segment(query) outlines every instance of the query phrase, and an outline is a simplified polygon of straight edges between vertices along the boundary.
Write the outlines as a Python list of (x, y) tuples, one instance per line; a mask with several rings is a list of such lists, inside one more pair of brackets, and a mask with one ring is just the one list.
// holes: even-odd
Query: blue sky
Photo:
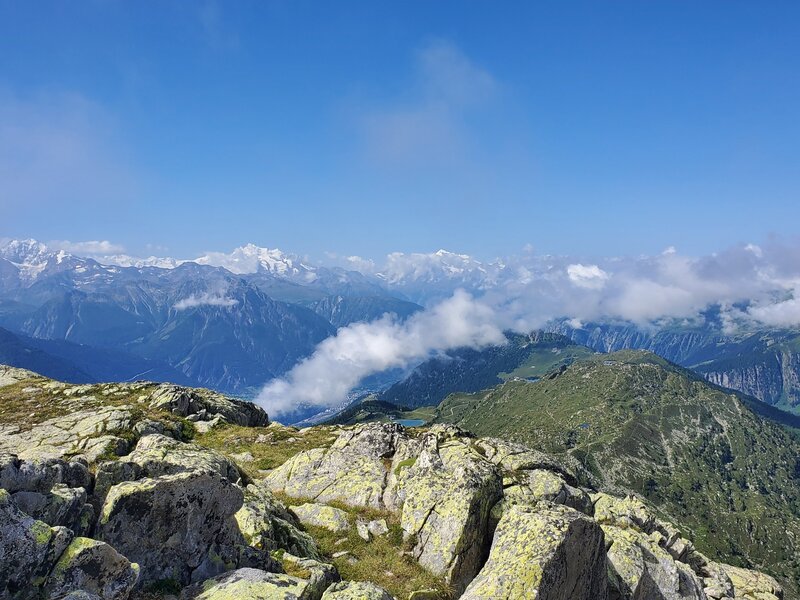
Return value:
[(656, 253), (671, 245), (699, 255), (739, 242), (759, 241), (771, 234), (796, 236), (800, 219), (800, 6), (795, 2), (347, 2), (116, 2), (0, 2), (0, 236), (112, 241), (134, 254), (192, 255), (251, 242), (321, 257), (326, 252), (377, 257), (391, 251), (431, 251), (442, 247), (486, 258), (518, 252), (527, 244), (542, 253), (601, 255)]

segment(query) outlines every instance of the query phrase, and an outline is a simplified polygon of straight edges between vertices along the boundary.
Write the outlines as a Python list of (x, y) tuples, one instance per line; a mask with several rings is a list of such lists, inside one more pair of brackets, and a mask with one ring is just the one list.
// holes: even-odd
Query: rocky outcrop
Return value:
[[(135, 383), (129, 390), (51, 383), (64, 400), (63, 414), (32, 424), (0, 424), (7, 436), (0, 436), (0, 599), (26, 600), (38, 597), (124, 600), (158, 582), (182, 586), (182, 598), (274, 598), (308, 600), (390, 600), (391, 594), (371, 582), (339, 582), (339, 572), (367, 573), (404, 598), (431, 600), (446, 588), (468, 600), (564, 599), (657, 600), (780, 600), (784, 594), (772, 577), (708, 560), (672, 525), (656, 517), (646, 503), (634, 496), (618, 497), (593, 490), (590, 476), (570, 457), (561, 460), (518, 444), (474, 437), (457, 427), (440, 425), (407, 431), (393, 423), (294, 431), (274, 425), (267, 434), (238, 434), (242, 429), (231, 427), (218, 451), (202, 446), (218, 436), (197, 436), (198, 443), (185, 441), (192, 432), (185, 419), (201, 423), (267, 423), (266, 415), (206, 391)], [(263, 455), (257, 443), (310, 447), (270, 472), (250, 470)], [(233, 450), (245, 464), (242, 471), (230, 457)], [(114, 400), (105, 407), (94, 393)], [(319, 535), (319, 547), (304, 526)], [(51, 384), (37, 378), (37, 390)], [(417, 579), (410, 586), (405, 579), (409, 572)]]
[(393, 470), (397, 470), (397, 479), (394, 485), (395, 502), (402, 504), (401, 525), (405, 537), (416, 539), (413, 554), (420, 564), (435, 574), (445, 577), (447, 581), (459, 594), (480, 569), (491, 534), (489, 519), (491, 509), (502, 496), (501, 479), (497, 468), (487, 460), (454, 428), (435, 427), (421, 439), (421, 450), (414, 463), (405, 468), (401, 467), (402, 460), (393, 465)]
[(462, 596), (462, 600), (524, 600), (532, 597), (541, 600), (604, 600), (607, 596), (606, 565), (603, 532), (596, 522), (574, 509), (552, 505), (540, 508), (513, 506), (505, 513), (497, 528), (487, 563)]
[(44, 493), (29, 491), (19, 491), (12, 495), (15, 504), (25, 513), (52, 526), (64, 526), (70, 529), (78, 535), (84, 535), (90, 532), (94, 519), (94, 507), (88, 503), (88, 495), (84, 488), (70, 488), (63, 484), (55, 484), (48, 493)]
[(751, 570), (724, 564), (717, 564), (724, 574), (728, 576), (734, 589), (734, 599), (771, 600), (778, 600), (783, 598), (783, 589), (775, 579), (763, 573)]
[(339, 501), (352, 506), (366, 506), (381, 509), (383, 492), (386, 485), (387, 469), (383, 461), (394, 454), (399, 440), (404, 437), (401, 426), (392, 424), (371, 424), (342, 432), (330, 449), (316, 449), (299, 453), (267, 476), (266, 480), (271, 489), (283, 492), (290, 496), (307, 498), (321, 502)]
[(226, 422), (238, 425), (253, 427), (269, 425), (269, 420), (267, 414), (261, 407), (251, 402), (240, 401), (209, 390), (200, 390), (168, 384), (156, 385), (149, 395), (148, 401), (149, 407), (168, 411), (194, 421), (210, 421), (218, 417)]
[(249, 544), (259, 550), (271, 551), (283, 549), (299, 557), (321, 560), (321, 556), (318, 548), (312, 537), (300, 529), (295, 516), (282, 504), (275, 499), (271, 492), (261, 485), (251, 484), (245, 488), (243, 505), (234, 516), (241, 532)]
[(544, 469), (536, 469), (529, 471), (519, 471), (504, 478), (504, 494), (502, 502), (497, 505), (494, 510), (495, 518), (499, 519), (506, 507), (514, 504), (531, 505), (544, 501), (571, 507), (590, 516), (593, 514), (593, 503), (588, 493), (581, 489), (570, 485), (558, 474)]
[(127, 451), (127, 440), (116, 434), (130, 430), (133, 420), (130, 409), (110, 406), (89, 410), (78, 411), (49, 419), (32, 428), (23, 428), (13, 425), (0, 425), (0, 450), (16, 455), (20, 458), (38, 461), (57, 459), (69, 456), (73, 458), (79, 456), (89, 462), (94, 462), (99, 456), (109, 453), (121, 454)]
[(268, 567), (273, 566), (268, 554), (258, 551), (247, 544), (238, 528), (234, 515), (242, 506), (243, 496), (241, 489), (219, 475), (202, 472), (187, 472), (117, 484), (110, 489), (103, 505), (96, 537), (111, 544), (130, 559), (140, 564), (143, 584), (169, 578), (185, 584), (212, 576), (238, 566)]

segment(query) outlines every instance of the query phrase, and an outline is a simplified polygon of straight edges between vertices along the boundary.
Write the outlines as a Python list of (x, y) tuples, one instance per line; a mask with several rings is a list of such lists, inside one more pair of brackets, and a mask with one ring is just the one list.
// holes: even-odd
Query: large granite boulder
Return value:
[(124, 481), (132, 481), (142, 478), (150, 478), (185, 472), (200, 472), (217, 474), (234, 483), (241, 482), (241, 476), (234, 462), (218, 452), (195, 444), (182, 442), (161, 434), (150, 434), (141, 438), (132, 452), (119, 460), (103, 462), (97, 466), (95, 493), (100, 498), (104, 497), (110, 487)]
[(315, 542), (311, 536), (299, 528), (296, 518), (263, 485), (251, 484), (245, 488), (243, 505), (234, 516), (242, 533), (249, 545), (260, 550), (270, 551), (281, 549), (299, 557), (320, 560), (321, 556)]
[(451, 428), (433, 427), (421, 440), (421, 451), (415, 460), (403, 459), (404, 453), (398, 453), (392, 466), (393, 476), (392, 503), (402, 505), (401, 524), (405, 538), (414, 540), (413, 555), (423, 567), (444, 578), (459, 594), (479, 571), (491, 534), (489, 517), (491, 509), (502, 495), (502, 482), (496, 466), (485, 459), (462, 433)]
[(136, 584), (140, 569), (106, 543), (77, 536), (69, 545), (54, 566), (47, 579), (44, 590), (48, 597), (57, 598), (70, 592), (82, 591), (96, 594), (106, 600), (126, 600)]
[(78, 535), (88, 534), (94, 521), (94, 508), (88, 501), (88, 496), (84, 488), (71, 488), (61, 484), (55, 484), (48, 493), (43, 493), (31, 491), (18, 491), (12, 495), (15, 504), (25, 513), (52, 526), (64, 526), (70, 529)]
[(43, 583), (52, 566), (68, 546), (73, 536), (70, 531), (62, 527), (52, 527), (25, 514), (19, 510), (6, 490), (0, 489), (0, 598), (28, 597), (28, 592), (32, 596)]
[(144, 584), (163, 579), (172, 579), (183, 584), (207, 578), (239, 566), (274, 566), (267, 554), (249, 546), (239, 530), (234, 515), (242, 506), (243, 498), (242, 490), (218, 474), (199, 472), (181, 473), (117, 484), (110, 489), (103, 505), (97, 528), (97, 538), (109, 543), (141, 567), (141, 579)]
[(374, 423), (343, 431), (329, 449), (315, 449), (299, 453), (268, 475), (265, 481), (273, 491), (279, 491), (293, 497), (306, 498), (324, 503), (336, 500), (354, 506), (383, 507), (382, 496), (386, 485), (387, 471), (384, 461), (393, 455), (399, 440), (405, 437), (401, 426), (394, 424)]
[(513, 476), (504, 478), (504, 499), (498, 508), (501, 514), (503, 508), (512, 504), (522, 504), (533, 505), (541, 501), (568, 506), (591, 516), (593, 512), (593, 503), (588, 493), (581, 489), (568, 484), (561, 475), (555, 472), (543, 469), (535, 469), (515, 472)]
[(734, 598), (737, 600), (741, 599), (754, 600), (779, 600), (783, 598), (783, 590), (779, 583), (772, 577), (763, 573), (747, 569), (724, 564), (718, 565), (725, 573), (729, 577), (734, 589)]
[(90, 463), (95, 461), (102, 455), (110, 453), (120, 454), (127, 451), (127, 440), (117, 435), (131, 430), (133, 420), (132, 411), (128, 407), (106, 406), (99, 406), (88, 410), (78, 410), (49, 419), (30, 428), (23, 429), (17, 426), (2, 426), (0, 433), (0, 450), (31, 461), (41, 461), (80, 456)]
[(575, 510), (559, 505), (532, 507), (518, 505), (510, 507), (500, 522), (495, 533), (488, 561), (466, 590), (461, 600), (524, 600), (532, 598), (539, 600), (604, 600), (607, 596), (607, 582), (604, 539), (602, 530), (592, 519)]

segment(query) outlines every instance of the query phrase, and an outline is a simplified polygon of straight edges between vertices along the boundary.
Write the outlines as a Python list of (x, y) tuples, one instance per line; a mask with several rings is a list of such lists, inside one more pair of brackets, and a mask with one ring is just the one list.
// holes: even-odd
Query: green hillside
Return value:
[(645, 351), (624, 351), (582, 360), (537, 382), (514, 380), (476, 394), (451, 394), (437, 409), (436, 421), (455, 423), (475, 433), (530, 443), (548, 452), (573, 455), (587, 467), (602, 488), (642, 494), (668, 518), (687, 527), (700, 550), (728, 562), (760, 568), (779, 576), (794, 594), (800, 575), (800, 440), (791, 415), (764, 412), (765, 417), (782, 417), (783, 425), (755, 414), (746, 403), (758, 408), (756, 401), (739, 397), (702, 381), (699, 377)]

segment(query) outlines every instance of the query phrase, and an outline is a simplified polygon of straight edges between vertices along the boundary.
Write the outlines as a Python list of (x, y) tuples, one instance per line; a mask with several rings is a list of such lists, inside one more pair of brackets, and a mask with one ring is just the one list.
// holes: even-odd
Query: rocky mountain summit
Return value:
[(0, 598), (145, 599), (164, 597), (213, 600), (232, 598), (323, 600), (526, 599), (783, 599), (779, 583), (765, 574), (719, 563), (701, 554), (676, 526), (660, 519), (646, 502), (635, 496), (618, 497), (589, 486), (591, 478), (578, 461), (497, 439), (478, 438), (452, 425), (410, 429), (389, 423), (297, 429), (270, 422), (259, 407), (204, 390), (154, 383), (67, 385), (18, 369), (0, 367)]

